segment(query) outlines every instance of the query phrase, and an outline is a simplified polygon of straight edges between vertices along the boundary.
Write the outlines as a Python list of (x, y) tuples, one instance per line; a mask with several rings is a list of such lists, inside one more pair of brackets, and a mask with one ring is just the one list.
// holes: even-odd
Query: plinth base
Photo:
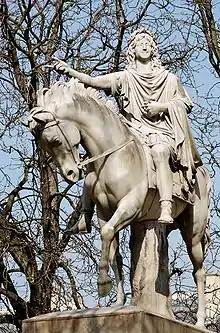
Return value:
[(203, 329), (174, 320), (150, 313), (138, 307), (132, 306), (125, 307), (105, 308), (98, 308), (86, 310), (79, 310), (60, 312), (56, 312), (31, 318), (23, 321), (22, 330), (23, 333), (123, 333), (200, 333), (210, 333), (210, 331)]

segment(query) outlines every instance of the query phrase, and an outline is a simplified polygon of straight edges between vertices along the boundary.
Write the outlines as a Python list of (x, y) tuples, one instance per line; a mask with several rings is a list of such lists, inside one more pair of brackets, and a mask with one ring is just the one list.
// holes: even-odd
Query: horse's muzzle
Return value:
[(76, 173), (74, 170), (70, 169), (63, 174), (63, 175), (65, 179), (68, 183), (75, 183), (83, 178), (84, 178), (85, 174), (83, 169), (78, 169)]

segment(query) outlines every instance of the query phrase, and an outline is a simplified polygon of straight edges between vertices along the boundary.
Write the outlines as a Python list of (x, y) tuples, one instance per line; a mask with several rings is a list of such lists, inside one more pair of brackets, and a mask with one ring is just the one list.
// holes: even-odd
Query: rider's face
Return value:
[(143, 35), (139, 40), (137, 40), (135, 48), (135, 58), (141, 62), (145, 63), (149, 61), (150, 61), (152, 53), (152, 43), (153, 41), (151, 37), (147, 35)]

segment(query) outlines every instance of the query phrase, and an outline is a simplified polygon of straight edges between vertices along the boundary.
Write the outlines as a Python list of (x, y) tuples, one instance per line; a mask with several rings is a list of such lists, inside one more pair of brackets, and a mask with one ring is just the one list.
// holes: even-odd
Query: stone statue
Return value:
[(135, 31), (128, 43), (128, 49), (127, 56), (128, 64), (127, 69), (123, 71), (96, 77), (92, 77), (69, 68), (67, 64), (57, 59), (54, 68), (60, 73), (64, 73), (78, 79), (87, 86), (99, 89), (110, 90), (111, 94), (118, 98), (120, 111), (124, 116), (129, 124), (144, 137), (143, 142), (151, 148), (151, 153), (156, 170), (156, 183), (160, 194), (161, 210), (161, 214), (158, 221), (162, 223), (172, 223), (173, 219), (171, 215), (172, 204), (173, 172), (180, 170), (185, 178), (181, 189), (187, 192), (193, 189), (195, 178), (196, 168), (202, 164), (201, 160), (198, 153), (188, 124), (187, 113), (191, 111), (192, 105), (191, 100), (175, 75), (171, 74), (168, 70), (164, 69), (159, 59), (157, 48), (153, 34), (144, 28)]
[[(189, 129), (187, 114), (191, 107), (190, 99), (174, 75), (163, 69), (158, 59), (153, 35), (142, 28), (130, 38), (128, 54), (129, 65), (125, 71), (92, 78), (69, 68), (64, 62), (56, 60), (55, 69), (75, 77), (68, 82), (57, 82), (49, 89), (43, 89), (38, 92), (37, 106), (30, 111), (29, 122), (30, 130), (52, 157), (64, 178), (69, 182), (73, 183), (80, 179), (83, 167), (87, 165), (85, 185), (89, 200), (96, 204), (101, 233), (101, 258), (99, 269), (98, 287), (100, 296), (106, 296), (112, 288), (112, 282), (108, 274), (110, 264), (113, 268), (117, 283), (117, 305), (122, 304), (126, 301), (123, 286), (122, 260), (118, 247), (118, 232), (130, 224), (132, 231), (131, 251), (132, 255), (131, 279), (132, 285), (132, 304), (165, 316), (172, 316), (170, 302), (167, 246), (167, 235), (173, 228), (179, 228), (186, 245), (194, 269), (193, 273), (198, 290), (198, 308), (197, 317), (199, 325), (204, 325), (205, 314), (204, 295), (204, 285), (205, 273), (203, 267), (204, 258), (209, 242), (209, 203), (210, 181), (208, 171), (202, 166)], [(119, 99), (121, 115), (114, 111), (110, 103), (101, 96), (93, 87), (108, 90)], [(78, 147), (80, 142), (90, 158), (81, 161)], [(194, 191), (189, 195), (192, 186)], [(93, 88), (85, 88), (84, 84)]]

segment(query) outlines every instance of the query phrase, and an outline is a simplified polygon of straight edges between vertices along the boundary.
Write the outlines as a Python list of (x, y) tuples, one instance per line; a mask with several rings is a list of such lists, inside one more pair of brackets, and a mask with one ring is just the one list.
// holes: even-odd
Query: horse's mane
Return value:
[[(67, 82), (63, 82), (59, 81), (54, 84), (49, 88), (44, 88), (39, 90), (37, 94), (37, 107), (33, 108), (30, 113), (29, 119), (29, 123), (34, 128), (40, 125), (33, 120), (34, 115), (40, 113), (44, 112), (48, 112), (52, 113), (55, 117), (58, 116), (59, 111), (61, 111), (60, 117), (62, 116), (62, 112), (67, 106), (68, 108), (73, 104), (77, 104), (75, 110), (79, 110), (78, 106), (80, 105), (80, 112), (88, 112), (95, 116), (105, 124), (107, 124), (109, 128), (113, 128), (115, 126), (122, 131), (128, 131), (127, 127), (121, 118), (119, 113), (117, 109), (110, 100), (105, 97), (97, 90), (90, 87), (86, 88), (83, 84), (76, 79), (72, 79)], [(108, 121), (105, 121), (107, 117)]]
[[(101, 106), (106, 106), (110, 110), (115, 112), (116, 109), (111, 101), (103, 96), (99, 91), (95, 89), (90, 87), (86, 88), (83, 84), (76, 79), (72, 78), (69, 82), (63, 82), (59, 81), (54, 84), (49, 88), (44, 88), (39, 90), (37, 96), (37, 106), (41, 107), (45, 109), (58, 107), (62, 105), (62, 106), (66, 103), (70, 103), (74, 100), (81, 96), (86, 97), (95, 101)], [(50, 110), (53, 111), (55, 110)]]

